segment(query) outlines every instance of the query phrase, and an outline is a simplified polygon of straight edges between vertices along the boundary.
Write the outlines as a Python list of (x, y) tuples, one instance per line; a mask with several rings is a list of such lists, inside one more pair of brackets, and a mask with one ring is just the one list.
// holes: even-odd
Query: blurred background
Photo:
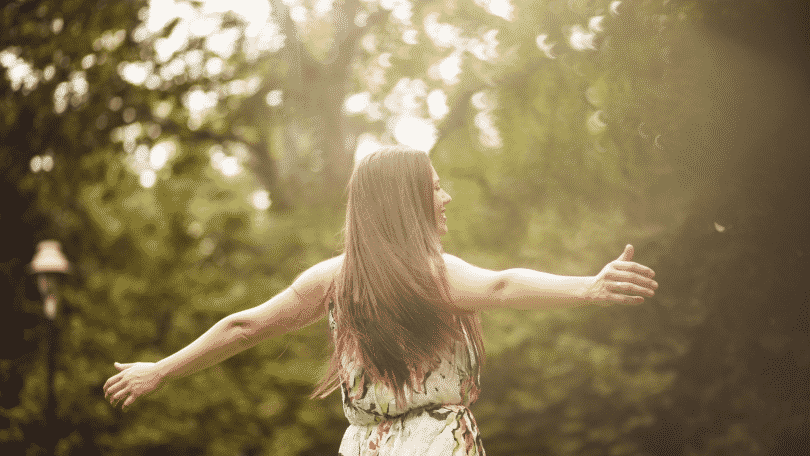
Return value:
[(115, 371), (112, 362), (155, 361), (185, 346), (225, 315), (265, 302), (310, 265), (340, 252), (346, 186), (354, 160), (382, 144), (402, 143), (428, 152), (452, 199), (445, 250), (486, 268), (528, 267), (559, 274), (593, 275), (632, 242), (637, 261), (656, 269), (660, 289), (642, 306), (541, 312), (495, 311), (482, 315), (488, 359), (482, 374), (483, 395), (473, 407), (489, 455), (808, 455), (810, 391), (810, 249), (807, 226), (810, 137), (810, 8), (805, 1), (727, 0), (206, 0), (184, 1), (29, 0), (5, 2), (0, 30), (0, 225), (4, 241), (0, 250), (0, 383), (0, 453), (7, 455), (335, 455), (346, 424), (338, 393), (323, 401), (307, 400), (331, 350), (325, 322), (260, 345), (202, 373), (174, 382), (123, 413), (104, 401), (102, 385)]

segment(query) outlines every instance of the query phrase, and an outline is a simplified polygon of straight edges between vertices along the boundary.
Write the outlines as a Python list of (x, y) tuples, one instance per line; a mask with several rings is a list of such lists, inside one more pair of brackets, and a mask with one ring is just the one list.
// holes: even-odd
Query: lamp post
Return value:
[(36, 276), (37, 285), (43, 300), (43, 311), (47, 319), (47, 396), (44, 416), (45, 420), (46, 449), (48, 455), (54, 454), (56, 439), (53, 427), (56, 420), (56, 413), (53, 388), (53, 379), (57, 333), (56, 319), (59, 305), (59, 278), (71, 272), (71, 265), (62, 252), (60, 243), (55, 240), (40, 241), (37, 247), (37, 251), (29, 266), (30, 272)]

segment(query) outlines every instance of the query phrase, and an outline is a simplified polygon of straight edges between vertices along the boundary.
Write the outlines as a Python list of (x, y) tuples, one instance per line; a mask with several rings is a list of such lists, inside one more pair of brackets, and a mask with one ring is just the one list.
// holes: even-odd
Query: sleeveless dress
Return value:
[[(344, 412), (350, 424), (343, 437), (339, 450), (339, 456), (485, 456), (477, 424), (468, 407), (477, 399), (480, 383), (476, 358), (468, 335), (465, 330), (466, 345), (457, 342), (453, 350), (440, 355), (441, 363), (435, 370), (427, 372), (418, 391), (414, 391), (406, 386), (406, 403), (404, 407), (397, 407), (393, 394), (388, 387), (368, 381), (361, 366), (344, 354), (342, 361), (341, 392)], [(336, 324), (333, 315), (333, 303), (330, 301), (328, 317), (330, 329), (334, 338)]]

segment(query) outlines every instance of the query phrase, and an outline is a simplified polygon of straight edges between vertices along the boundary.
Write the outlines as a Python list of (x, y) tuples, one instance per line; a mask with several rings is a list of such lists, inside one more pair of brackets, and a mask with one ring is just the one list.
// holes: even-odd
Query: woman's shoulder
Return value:
[(344, 254), (340, 254), (340, 255), (327, 259), (319, 263), (326, 273), (333, 274), (337, 274), (340, 270), (343, 264)]
[(339, 272), (342, 265), (343, 254), (335, 257), (321, 261), (300, 274), (297, 279), (293, 282), (293, 288), (300, 293), (306, 290), (318, 294), (323, 294), (328, 288)]
[(482, 310), (500, 306), (499, 292), (505, 287), (508, 279), (505, 271), (495, 271), (475, 266), (453, 255), (444, 252), (443, 257), (446, 267), (448, 284), (453, 303), (465, 310), (472, 311)]
[(344, 255), (342, 254), (322, 261), (310, 268), (311, 273), (321, 282), (327, 286), (336, 278), (342, 267)]

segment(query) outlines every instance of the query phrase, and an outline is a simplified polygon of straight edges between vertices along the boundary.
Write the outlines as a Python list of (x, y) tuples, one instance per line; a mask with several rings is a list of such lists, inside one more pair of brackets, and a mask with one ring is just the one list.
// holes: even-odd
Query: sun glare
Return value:
[(169, 36), (155, 40), (155, 48), (158, 60), (162, 63), (167, 61), (178, 51), (186, 47), (191, 38), (205, 37), (205, 47), (226, 59), (235, 52), (239, 34), (232, 30), (221, 30), (223, 13), (231, 12), (245, 20), (246, 51), (254, 57), (257, 50), (278, 50), (283, 43), (284, 37), (278, 33), (277, 25), (270, 23), (270, 4), (265, 0), (204, 0), (201, 4), (201, 8), (196, 9), (186, 2), (176, 2), (172, 0), (150, 0), (144, 29), (140, 33), (143, 37), (156, 34), (174, 19), (180, 19)]
[(379, 149), (383, 145), (378, 141), (376, 136), (370, 133), (364, 133), (359, 136), (357, 142), (357, 147), (355, 153), (355, 163), (359, 162), (362, 158), (371, 153)]
[(402, 116), (394, 120), (395, 124), (393, 133), (395, 139), (400, 143), (421, 151), (428, 152), (435, 144), (437, 140), (437, 132), (436, 128), (430, 120), (411, 116)]

